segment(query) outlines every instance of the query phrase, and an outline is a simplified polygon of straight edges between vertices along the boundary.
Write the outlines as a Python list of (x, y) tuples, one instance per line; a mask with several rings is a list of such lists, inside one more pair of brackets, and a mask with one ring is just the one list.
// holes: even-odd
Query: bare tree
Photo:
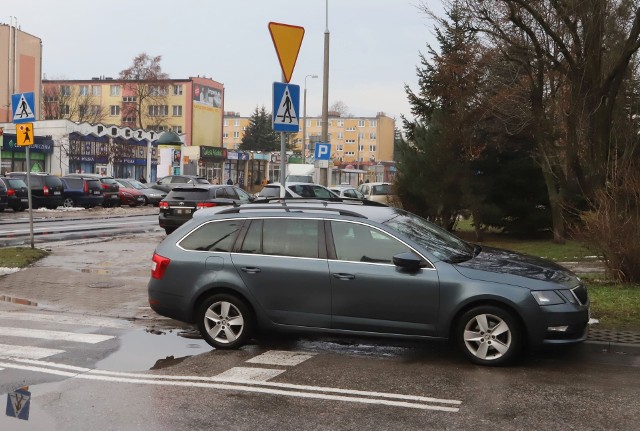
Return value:
[(151, 129), (158, 130), (164, 128), (169, 115), (167, 101), (170, 86), (168, 82), (169, 76), (162, 71), (160, 63), (162, 56), (152, 57), (145, 53), (141, 53), (133, 59), (132, 65), (120, 72), (120, 79), (128, 81), (124, 84), (123, 93), (124, 97), (133, 97), (132, 101), (124, 104), (123, 109), (123, 117), (135, 118), (135, 127), (143, 129)]
[(107, 116), (106, 108), (101, 105), (99, 99), (95, 97), (88, 91), (81, 92), (81, 87), (59, 84), (54, 85), (45, 85), (43, 93), (41, 112), (46, 120), (63, 119), (67, 119), (78, 122), (88, 122), (93, 124), (103, 122)]
[(347, 105), (342, 101), (338, 100), (338, 101), (334, 102), (329, 109), (329, 111), (338, 113), (342, 118), (350, 117), (351, 115), (350, 111)]

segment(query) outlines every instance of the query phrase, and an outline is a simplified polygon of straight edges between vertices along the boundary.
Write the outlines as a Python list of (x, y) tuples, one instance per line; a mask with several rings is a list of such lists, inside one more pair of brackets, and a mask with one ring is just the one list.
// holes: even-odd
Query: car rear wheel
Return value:
[(462, 315), (458, 322), (456, 336), (459, 347), (470, 360), (476, 364), (493, 366), (504, 365), (515, 360), (520, 352), (522, 341), (522, 332), (518, 322), (511, 313), (500, 307), (487, 305), (473, 308)]
[(69, 198), (65, 198), (63, 202), (63, 206), (66, 208), (70, 208), (74, 207), (74, 201), (73, 199), (68, 197)]
[(198, 325), (199, 330), (203, 338), (213, 347), (217, 349), (234, 349), (239, 347), (246, 343), (250, 336), (253, 324), (253, 318), (248, 306), (241, 300), (234, 295), (226, 294), (218, 294), (210, 297), (202, 303), (197, 313)]

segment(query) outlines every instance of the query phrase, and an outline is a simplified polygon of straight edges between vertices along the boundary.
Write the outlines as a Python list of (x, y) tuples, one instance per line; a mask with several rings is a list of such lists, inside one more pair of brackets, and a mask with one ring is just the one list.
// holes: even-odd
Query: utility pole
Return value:
[[(324, 35), (324, 59), (323, 82), (323, 93), (322, 116), (321, 138), (324, 143), (329, 143), (328, 130), (328, 97), (329, 75), (329, 41), (328, 16), (328, 0), (326, 0), (326, 27)], [(328, 186), (329, 182), (328, 174), (329, 170), (328, 168), (321, 168), (321, 185)]]

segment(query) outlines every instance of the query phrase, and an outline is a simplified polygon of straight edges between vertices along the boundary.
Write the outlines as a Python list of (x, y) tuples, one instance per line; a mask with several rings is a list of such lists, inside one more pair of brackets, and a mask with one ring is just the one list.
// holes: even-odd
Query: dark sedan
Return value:
[(164, 228), (167, 234), (172, 232), (191, 218), (194, 212), (199, 209), (220, 206), (236, 205), (249, 202), (254, 199), (243, 190), (236, 186), (224, 185), (200, 185), (196, 186), (174, 187), (160, 203), (159, 222), (160, 227)]

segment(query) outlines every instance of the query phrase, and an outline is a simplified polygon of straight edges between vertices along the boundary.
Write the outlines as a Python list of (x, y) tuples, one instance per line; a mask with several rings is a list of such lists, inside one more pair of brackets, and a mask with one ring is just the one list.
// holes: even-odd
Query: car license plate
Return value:
[(182, 215), (186, 214), (190, 214), (191, 212), (191, 210), (189, 209), (179, 209), (181, 208), (177, 209), (176, 208), (175, 213), (178, 214)]
[(94, 190), (93, 193), (95, 195), (99, 195), (100, 193), (100, 191), (96, 190)]
[(59, 191), (54, 191), (54, 195), (59, 195), (62, 193)]
[(28, 199), (23, 199), (25, 198), (21, 199), (20, 200), (20, 201), (25, 203), (28, 202)]

